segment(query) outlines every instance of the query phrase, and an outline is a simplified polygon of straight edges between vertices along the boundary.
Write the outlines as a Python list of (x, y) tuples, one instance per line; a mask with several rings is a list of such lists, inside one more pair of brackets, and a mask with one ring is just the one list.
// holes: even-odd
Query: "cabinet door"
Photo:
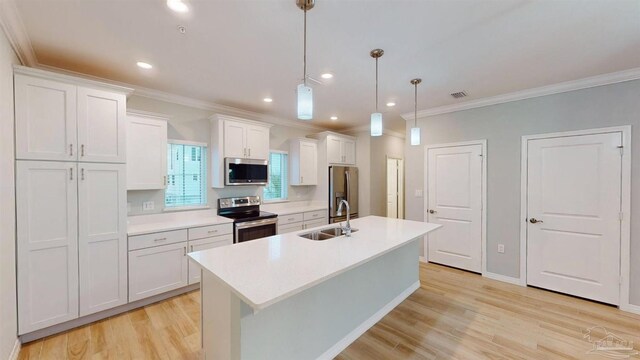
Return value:
[(166, 184), (167, 168), (167, 121), (159, 119), (153, 119), (135, 115), (128, 115), (127, 122), (127, 144), (126, 148), (127, 156), (127, 190), (139, 190), (164, 189)]
[(179, 243), (132, 251), (129, 252), (129, 301), (135, 301), (182, 287), (186, 286), (188, 281), (187, 242)]
[(345, 164), (349, 164), (351, 165), (356, 164), (356, 151), (355, 147), (356, 145), (354, 140), (347, 139), (343, 139), (342, 141), (343, 155), (343, 161)]
[[(196, 240), (194, 241), (189, 241), (189, 252), (200, 251), (233, 244), (233, 234), (229, 234), (227, 235), (219, 236)], [(189, 285), (201, 282), (200, 281), (201, 275), (201, 271), (200, 266), (193, 262), (194, 261), (189, 261)]]
[(304, 224), (303, 222), (300, 222), (296, 223), (283, 225), (279, 225), (278, 228), (278, 234), (284, 234), (302, 230), (304, 229)]
[(23, 334), (77, 318), (78, 314), (78, 267), (77, 206), (77, 172), (75, 163), (55, 162), (17, 161), (16, 199), (17, 221), (17, 277), (19, 334)]
[(77, 156), (76, 131), (76, 86), (58, 82), (16, 74), (15, 79), (15, 112), (16, 134), (16, 159), (45, 160), (76, 160)]
[(343, 163), (342, 150), (343, 145), (342, 144), (342, 139), (332, 136), (328, 136), (326, 140), (327, 142), (327, 153), (328, 163), (339, 164)]
[(317, 144), (313, 142), (300, 141), (300, 157), (299, 161), (300, 173), (300, 185), (317, 185)]
[(224, 127), (224, 157), (243, 158), (247, 157), (245, 133), (246, 133), (246, 125), (242, 123), (225, 120)]
[(79, 247), (80, 291), (80, 317), (128, 303), (127, 302), (127, 250), (126, 227), (126, 180), (124, 164), (112, 164), (78, 163)]
[(268, 160), (269, 156), (269, 128), (265, 127), (252, 125), (248, 125), (246, 135), (246, 145), (248, 152), (247, 157), (253, 159)]
[(102, 162), (125, 163), (126, 155), (126, 98), (124, 94), (116, 93), (94, 89), (78, 87), (77, 94), (78, 110), (78, 143), (80, 147), (78, 160), (88, 162)]
[(304, 226), (305, 229), (309, 229), (318, 227), (322, 226), (327, 225), (328, 221), (326, 217), (322, 219), (310, 221), (305, 221)]

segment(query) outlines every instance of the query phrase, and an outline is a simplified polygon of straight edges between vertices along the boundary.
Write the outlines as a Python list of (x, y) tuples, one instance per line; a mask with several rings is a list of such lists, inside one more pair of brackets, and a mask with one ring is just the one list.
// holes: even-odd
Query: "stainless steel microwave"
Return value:
[(225, 158), (225, 185), (268, 185), (268, 161), (266, 160), (247, 159), (237, 158)]

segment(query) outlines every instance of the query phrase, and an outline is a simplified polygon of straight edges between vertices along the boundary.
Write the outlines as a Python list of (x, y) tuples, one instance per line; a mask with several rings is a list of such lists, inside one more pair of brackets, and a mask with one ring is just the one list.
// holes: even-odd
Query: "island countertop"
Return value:
[[(389, 252), (440, 227), (436, 224), (374, 216), (351, 220), (352, 228), (359, 229), (349, 237), (342, 236), (322, 241), (315, 241), (300, 237), (299, 234), (314, 231), (309, 229), (192, 253), (188, 255), (204, 269), (212, 274), (228, 287), (241, 299), (255, 310), (260, 310)], [(334, 224), (315, 228), (320, 229), (339, 225)]]

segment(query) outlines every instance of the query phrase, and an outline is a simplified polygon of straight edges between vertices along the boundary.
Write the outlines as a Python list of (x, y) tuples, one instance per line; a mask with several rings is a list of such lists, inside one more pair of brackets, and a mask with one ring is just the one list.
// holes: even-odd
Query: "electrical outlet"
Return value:
[(147, 202), (143, 202), (143, 211), (149, 211), (154, 210), (154, 202), (152, 201), (145, 201)]
[(415, 197), (418, 197), (419, 198), (423, 196), (423, 190), (421, 189), (416, 189), (415, 192)]
[(505, 245), (503, 244), (498, 244), (498, 253), (505, 253)]

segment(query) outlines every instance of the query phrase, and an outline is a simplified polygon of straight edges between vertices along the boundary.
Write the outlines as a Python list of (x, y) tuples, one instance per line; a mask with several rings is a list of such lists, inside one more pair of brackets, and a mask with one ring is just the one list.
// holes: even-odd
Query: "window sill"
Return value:
[(282, 203), (286, 203), (290, 201), (287, 199), (275, 199), (273, 200), (263, 200), (262, 203), (265, 204), (271, 204)]
[(172, 207), (167, 207), (163, 208), (162, 212), (176, 212), (193, 210), (197, 210), (210, 209), (210, 205), (200, 205), (198, 206), (192, 206)]

